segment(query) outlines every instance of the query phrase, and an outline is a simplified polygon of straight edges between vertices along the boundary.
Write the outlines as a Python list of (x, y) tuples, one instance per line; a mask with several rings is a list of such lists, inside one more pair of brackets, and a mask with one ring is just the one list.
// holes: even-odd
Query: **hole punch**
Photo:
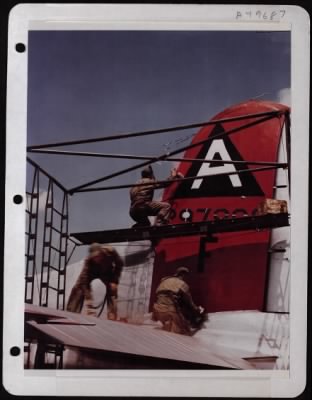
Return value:
[(15, 48), (18, 53), (22, 53), (26, 51), (26, 47), (25, 44), (21, 43), (17, 43), (15, 46)]
[(16, 204), (21, 204), (23, 201), (23, 197), (20, 195), (15, 195), (13, 198), (13, 202)]
[(17, 346), (13, 346), (10, 350), (10, 354), (15, 357), (16, 356), (20, 355), (21, 351), (19, 347)]

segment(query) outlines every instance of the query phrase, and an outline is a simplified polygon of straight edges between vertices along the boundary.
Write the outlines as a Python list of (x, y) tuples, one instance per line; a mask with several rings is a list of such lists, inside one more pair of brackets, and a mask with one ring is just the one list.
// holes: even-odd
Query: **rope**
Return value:
[(98, 317), (100, 317), (103, 312), (105, 305), (105, 304), (107, 301), (107, 294), (105, 294), (101, 307), (101, 308), (97, 316)]

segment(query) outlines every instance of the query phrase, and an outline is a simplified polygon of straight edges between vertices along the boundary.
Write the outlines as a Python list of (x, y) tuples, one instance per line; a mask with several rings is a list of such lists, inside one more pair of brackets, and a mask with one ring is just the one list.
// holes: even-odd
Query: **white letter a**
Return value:
[[(220, 156), (223, 161), (232, 161), (222, 139), (215, 139), (211, 144), (210, 148), (209, 148), (205, 158), (207, 161), (208, 159), (212, 160), (217, 152)], [(208, 175), (212, 175), (220, 173), (226, 173), (238, 171), (235, 168), (234, 164), (227, 164), (210, 167), (210, 163), (203, 163), (200, 168), (198, 172), (197, 176)], [(236, 187), (242, 186), (241, 180), (237, 174), (228, 176), (229, 177), (233, 186)], [(193, 181), (191, 189), (198, 189), (202, 183), (203, 179), (197, 179)]]

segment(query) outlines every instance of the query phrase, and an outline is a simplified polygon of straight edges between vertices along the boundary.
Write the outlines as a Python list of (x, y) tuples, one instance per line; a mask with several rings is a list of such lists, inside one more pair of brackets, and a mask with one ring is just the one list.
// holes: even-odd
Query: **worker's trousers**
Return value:
[(146, 225), (150, 225), (150, 220), (149, 222), (148, 216), (156, 216), (156, 225), (167, 224), (169, 221), (171, 206), (170, 204), (166, 202), (155, 201), (151, 201), (146, 203), (139, 206), (130, 208), (130, 214), (131, 218), (139, 224)]
[(164, 305), (155, 303), (153, 307), (153, 313), (152, 318), (156, 321), (160, 321), (163, 325), (163, 330), (175, 333), (187, 335), (191, 335), (191, 330), (190, 325), (188, 322), (178, 310), (174, 310)]

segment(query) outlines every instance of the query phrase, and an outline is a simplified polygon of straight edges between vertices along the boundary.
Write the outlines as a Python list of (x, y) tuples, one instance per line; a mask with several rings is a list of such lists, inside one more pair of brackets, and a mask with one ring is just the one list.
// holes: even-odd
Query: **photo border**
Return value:
[[(309, 17), (305, 10), (297, 6), (217, 5), (125, 5), (93, 4), (65, 5), (21, 4), (12, 9), (9, 21), (8, 56), (6, 186), (5, 204), (6, 210), (4, 266), (3, 381), (6, 389), (11, 393), (22, 395), (48, 395), (165, 396), (220, 397), (248, 396), (253, 397), (295, 397), (304, 389), (306, 381), (307, 303), (308, 204), (309, 82)], [(24, 204), (14, 204), (12, 200), (17, 193), (25, 198), (26, 178), (27, 100), (27, 67), (28, 29), (35, 29), (78, 29), (80, 24), (86, 29), (131, 29), (171, 29), (180, 29), (241, 30), (290, 30), (292, 36), (291, 57), (292, 131), (300, 132), (300, 137), (291, 138), (292, 159), (291, 180), (292, 203), (291, 208), (291, 242), (290, 333), (290, 371), (284, 371), (124, 371), (85, 370), (25, 371), (23, 365), (23, 354), (13, 358), (8, 350), (15, 346), (24, 348), (24, 231), (25, 219)], [(258, 10), (269, 15), (276, 12), (276, 20), (260, 20), (256, 14)], [(15, 43), (26, 43), (26, 52), (18, 53), (15, 49)], [(100, 22), (98, 15), (106, 15)], [(282, 18), (280, 10), (286, 11)], [(152, 386), (157, 389), (153, 394)]]

